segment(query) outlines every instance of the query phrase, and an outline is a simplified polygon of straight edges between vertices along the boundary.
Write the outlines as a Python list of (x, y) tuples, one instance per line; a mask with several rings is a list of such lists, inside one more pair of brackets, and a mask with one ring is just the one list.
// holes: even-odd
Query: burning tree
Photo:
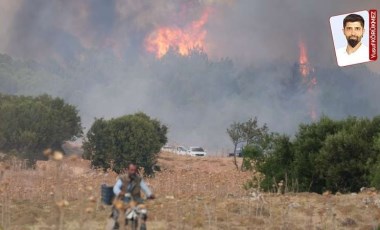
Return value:
[(317, 83), (317, 79), (314, 75), (314, 69), (309, 62), (308, 58), (307, 51), (305, 44), (302, 40), (299, 44), (300, 55), (299, 56), (299, 72), (302, 78), (302, 83), (306, 86), (308, 95), (309, 95), (308, 105), (309, 109), (309, 115), (314, 122), (317, 118), (316, 105), (315, 99), (316, 100), (315, 90), (314, 89)]

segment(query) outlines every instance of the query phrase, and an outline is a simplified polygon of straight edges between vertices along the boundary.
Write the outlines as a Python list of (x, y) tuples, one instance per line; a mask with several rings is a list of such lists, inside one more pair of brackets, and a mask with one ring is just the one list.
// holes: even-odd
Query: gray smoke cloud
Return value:
[[(337, 68), (329, 23), (330, 16), (371, 8), (380, 8), (380, 3), (373, 1), (357, 1), (351, 0), (327, 1), (277, 0), (267, 1), (237, 0), (233, 1), (201, 0), (157, 0), (153, 1), (113, 0), (72, 0), (58, 1), (36, 0), (3, 0), (0, 4), (0, 38), (3, 42), (0, 46), (0, 51), (18, 58), (38, 60), (48, 73), (55, 77), (32, 90), (23, 90), (16, 93), (35, 94), (46, 92), (61, 97), (78, 106), (85, 126), (89, 129), (94, 117), (110, 118), (140, 111), (159, 119), (170, 127), (169, 141), (175, 144), (204, 146), (212, 151), (220, 151), (231, 146), (225, 129), (234, 121), (243, 121), (256, 115), (261, 123), (267, 123), (272, 130), (294, 134), (300, 122), (310, 122), (310, 106), (314, 106), (318, 115), (325, 114), (339, 119), (348, 115), (369, 116), (380, 114), (379, 92), (380, 76), (367, 69), (380, 72), (378, 63), (374, 63), (343, 68)], [(173, 51), (158, 60), (144, 49), (144, 40), (155, 28), (163, 26), (183, 27), (200, 17), (205, 9), (211, 9), (208, 22), (205, 26), (207, 32), (205, 52), (195, 52), (184, 58)], [(308, 56), (318, 82), (311, 95), (299, 72), (298, 61), (300, 40), (306, 44)]]
[(314, 65), (335, 65), (336, 61), (329, 22), (331, 16), (369, 9), (378, 9), (380, 6), (380, 2), (367, 0), (363, 1), (344, 0), (330, 1), (326, 0), (318, 1), (284, 0), (256, 1), (244, 0), (236, 1), (234, 5), (221, 9), (209, 23), (209, 34), (208, 39), (214, 43), (215, 52), (222, 56), (227, 56), (235, 58), (246, 63), (252, 63), (271, 60), (275, 58), (291, 61), (297, 60), (298, 54), (298, 43), (301, 39), (305, 41), (309, 52), (309, 58)]

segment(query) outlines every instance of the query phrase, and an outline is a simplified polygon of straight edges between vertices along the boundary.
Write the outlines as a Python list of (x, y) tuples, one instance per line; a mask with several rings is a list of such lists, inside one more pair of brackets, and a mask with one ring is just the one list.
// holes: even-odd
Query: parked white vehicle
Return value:
[(203, 148), (201, 147), (190, 147), (188, 151), (188, 154), (191, 156), (206, 156), (207, 154)]
[(161, 150), (161, 151), (168, 152), (173, 152), (173, 154), (176, 150), (177, 149), (173, 146), (169, 145), (166, 145), (162, 147)]
[(182, 146), (178, 146), (176, 149), (176, 153), (180, 155), (186, 155), (188, 151), (188, 149), (186, 147)]

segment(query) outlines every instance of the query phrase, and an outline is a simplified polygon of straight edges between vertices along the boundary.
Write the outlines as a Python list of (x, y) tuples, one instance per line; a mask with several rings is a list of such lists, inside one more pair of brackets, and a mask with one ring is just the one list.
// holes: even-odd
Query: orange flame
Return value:
[(307, 51), (306, 47), (303, 41), (300, 41), (299, 46), (300, 51), (299, 62), (299, 71), (303, 79), (303, 81), (307, 86), (307, 92), (309, 93), (310, 97), (309, 104), (310, 108), (310, 112), (309, 113), (312, 120), (316, 120), (317, 118), (316, 106), (315, 99), (315, 93), (314, 88), (317, 84), (317, 80), (315, 76), (311, 76), (314, 71), (314, 69), (310, 67), (310, 64), (308, 60)]
[(304, 42), (301, 41), (299, 44), (300, 54), (299, 58), (300, 70), (301, 75), (305, 78), (309, 75), (310, 71), (308, 60), (307, 51)]
[(209, 10), (205, 10), (200, 19), (193, 22), (187, 27), (183, 29), (176, 27), (162, 27), (157, 29), (150, 34), (147, 38), (145, 42), (145, 47), (148, 52), (155, 53), (156, 57), (160, 58), (166, 54), (171, 47), (180, 54), (184, 56), (188, 55), (191, 50), (197, 48), (204, 49), (205, 45), (205, 38), (207, 33), (205, 29), (203, 28), (207, 21), (208, 20)]

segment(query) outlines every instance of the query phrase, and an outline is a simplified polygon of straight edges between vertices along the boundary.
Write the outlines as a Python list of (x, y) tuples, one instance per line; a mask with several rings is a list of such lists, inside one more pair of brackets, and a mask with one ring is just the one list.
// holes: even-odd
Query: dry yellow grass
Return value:
[[(145, 179), (158, 198), (154, 200), (146, 202), (149, 214), (148, 229), (307, 229), (376, 229), (380, 223), (380, 196), (375, 193), (350, 194), (337, 196), (329, 194), (325, 196), (311, 193), (288, 194), (282, 195), (265, 193), (260, 196), (252, 196), (250, 191), (245, 191), (242, 185), (251, 175), (247, 172), (237, 172), (232, 162), (232, 158), (211, 157), (203, 158), (180, 156), (168, 153), (160, 153), (159, 162), (163, 171), (157, 173), (156, 177)], [(100, 202), (100, 184), (114, 184), (117, 175), (112, 172), (104, 172), (90, 168), (89, 162), (75, 157), (61, 159), (60, 155), (54, 160), (46, 162), (38, 162), (37, 169), (33, 170), (20, 167), (16, 164), (0, 164), (1, 175), (0, 180), (0, 224), (6, 229), (105, 229), (110, 212), (110, 206), (103, 206)]]

